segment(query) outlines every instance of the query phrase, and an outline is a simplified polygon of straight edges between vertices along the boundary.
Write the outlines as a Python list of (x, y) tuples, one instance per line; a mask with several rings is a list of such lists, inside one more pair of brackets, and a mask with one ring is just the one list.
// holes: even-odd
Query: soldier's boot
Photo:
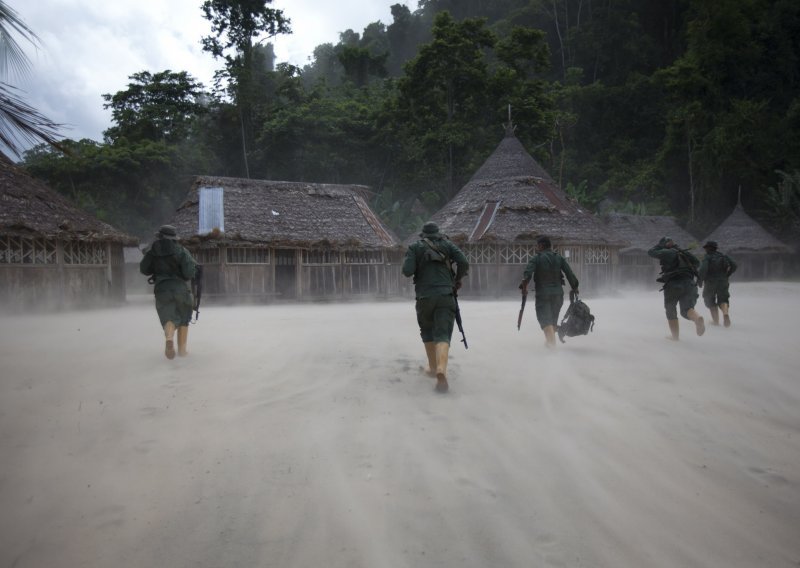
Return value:
[(712, 306), (714, 307), (709, 308), (711, 315), (712, 321), (712, 325), (717, 326), (719, 325), (719, 310), (717, 306)]
[(556, 347), (555, 334), (556, 333), (555, 326), (549, 325), (543, 328), (546, 340), (545, 347), (552, 349)]
[(175, 355), (174, 338), (176, 327), (174, 323), (169, 321), (164, 325), (165, 341), (165, 355), (169, 360), (174, 359)]
[(703, 317), (698, 314), (697, 311), (692, 308), (687, 311), (687, 318), (694, 322), (696, 327), (696, 332), (698, 336), (702, 336), (705, 331), (705, 325)]
[(179, 326), (177, 330), (178, 340), (178, 356), (184, 357), (188, 355), (187, 347), (188, 337), (188, 326)]
[(425, 372), (428, 376), (432, 377), (436, 377), (437, 362), (436, 353), (436, 347), (434, 341), (424, 342), (424, 344), (428, 362), (428, 366)]
[(675, 341), (679, 341), (679, 319), (669, 319), (668, 323), (671, 335), (666, 338)]
[(435, 365), (437, 382), (435, 389), (438, 392), (443, 393), (448, 391), (449, 387), (446, 376), (449, 350), (449, 343), (445, 342), (437, 342), (435, 346), (436, 367)]
[(720, 303), (720, 308), (723, 314), (724, 324), (725, 327), (729, 327), (731, 326), (731, 322), (729, 314), (729, 304), (727, 303), (722, 303), (721, 305)]

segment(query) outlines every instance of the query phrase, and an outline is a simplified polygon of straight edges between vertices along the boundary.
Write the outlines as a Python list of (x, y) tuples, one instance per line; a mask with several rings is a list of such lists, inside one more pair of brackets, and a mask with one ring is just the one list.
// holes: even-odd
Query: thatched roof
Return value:
[(530, 241), (541, 235), (549, 236), (555, 243), (596, 244), (623, 246), (626, 242), (561, 190), (555, 182), (525, 149), (513, 134), (509, 131), (492, 154), (454, 198), (430, 219), (438, 224), (441, 230), (457, 242), (509, 242)]
[(669, 216), (654, 216), (611, 213), (604, 217), (607, 224), (618, 234), (631, 243), (629, 246), (620, 250), (621, 254), (632, 252), (645, 252), (657, 244), (662, 237), (667, 236), (671, 238), (683, 248), (693, 249), (700, 246), (697, 239), (678, 225), (674, 218)]
[(55, 239), (117, 242), (127, 245), (138, 245), (138, 239), (122, 232), (82, 210), (66, 198), (48, 187), (42, 181), (35, 179), (0, 152), (0, 234), (13, 236), (40, 237)]
[[(364, 186), (258, 180), (235, 178), (199, 176), (194, 179), (186, 199), (179, 207), (170, 223), (176, 226), (182, 241), (218, 243), (225, 242), (249, 245), (262, 244), (287, 247), (378, 248), (398, 246), (399, 242), (392, 232), (382, 223), (368, 205), (369, 189)], [(223, 188), (224, 233), (199, 235), (199, 202), (200, 188)]]
[(730, 253), (770, 253), (775, 254), (792, 252), (791, 248), (774, 237), (745, 212), (741, 204), (737, 204), (733, 212), (706, 239), (716, 241), (719, 245), (720, 250)]

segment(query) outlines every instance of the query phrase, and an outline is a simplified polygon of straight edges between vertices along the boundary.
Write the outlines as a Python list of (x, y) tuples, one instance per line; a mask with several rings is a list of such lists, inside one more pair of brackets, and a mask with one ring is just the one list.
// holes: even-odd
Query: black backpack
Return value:
[(595, 320), (595, 316), (590, 313), (590, 309), (584, 302), (580, 300), (575, 292), (570, 292), (570, 305), (567, 310), (561, 323), (558, 327), (558, 335), (561, 342), (565, 344), (564, 336), (571, 337), (579, 335), (587, 335), (593, 328)]

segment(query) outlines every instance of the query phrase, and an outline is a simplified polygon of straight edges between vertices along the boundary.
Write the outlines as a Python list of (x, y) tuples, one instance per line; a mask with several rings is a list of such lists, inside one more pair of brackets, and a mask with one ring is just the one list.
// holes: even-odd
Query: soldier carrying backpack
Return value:
[(703, 247), (706, 251), (706, 255), (701, 262), (698, 272), (698, 287), (702, 288), (704, 302), (711, 312), (713, 325), (719, 325), (719, 311), (722, 310), (724, 327), (730, 327), (731, 323), (729, 312), (729, 277), (737, 270), (737, 264), (728, 256), (718, 251), (718, 242), (709, 240)]

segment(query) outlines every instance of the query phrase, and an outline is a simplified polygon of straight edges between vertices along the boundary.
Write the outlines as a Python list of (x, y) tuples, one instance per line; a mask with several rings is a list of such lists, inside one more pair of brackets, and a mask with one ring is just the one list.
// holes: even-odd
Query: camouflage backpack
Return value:
[(582, 301), (578, 297), (574, 292), (570, 292), (570, 305), (567, 310), (561, 323), (558, 327), (558, 335), (561, 342), (565, 344), (564, 336), (571, 337), (579, 335), (587, 335), (593, 328), (595, 320), (595, 316), (591, 314), (588, 306)]

